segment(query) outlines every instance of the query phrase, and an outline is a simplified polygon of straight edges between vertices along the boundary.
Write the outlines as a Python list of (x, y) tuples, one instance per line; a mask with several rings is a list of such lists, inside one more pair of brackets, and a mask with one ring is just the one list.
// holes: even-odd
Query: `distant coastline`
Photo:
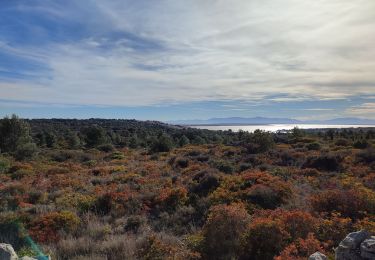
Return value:
[(341, 129), (356, 129), (361, 128), (365, 129), (374, 128), (375, 130), (375, 124), (368, 125), (360, 124), (218, 124), (214, 125), (212, 124), (208, 125), (208, 124), (204, 125), (185, 125), (185, 127), (218, 131), (226, 131), (230, 130), (236, 132), (241, 130), (244, 131), (252, 132), (258, 129), (266, 131), (274, 132), (281, 131), (289, 131), (296, 127), (302, 129), (311, 131), (316, 130)]

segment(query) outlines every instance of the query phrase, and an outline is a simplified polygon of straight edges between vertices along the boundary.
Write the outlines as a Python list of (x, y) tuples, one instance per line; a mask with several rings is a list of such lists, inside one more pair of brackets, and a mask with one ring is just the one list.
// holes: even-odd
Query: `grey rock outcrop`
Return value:
[(2, 243), (0, 243), (0, 259), (3, 260), (18, 260), (18, 257), (12, 246), (8, 244)]
[(327, 260), (327, 256), (326, 256), (323, 254), (319, 252), (316, 252), (310, 256), (308, 260)]
[[(375, 236), (370, 236), (369, 232), (363, 230), (360, 231), (354, 232), (349, 234), (341, 241), (339, 245), (335, 250), (335, 260), (375, 260)], [(327, 260), (328, 258), (323, 254), (319, 252), (316, 252), (310, 256), (307, 260)]]
[(372, 236), (371, 238), (364, 240), (361, 244), (360, 249), (361, 253), (361, 257), (365, 259), (375, 259), (375, 236)]
[(12, 246), (12, 245), (4, 243), (0, 243), (0, 260), (38, 260), (36, 259), (31, 257), (25, 256), (21, 258), (18, 257)]
[(345, 239), (341, 241), (338, 247), (336, 248), (335, 253), (335, 259), (338, 260), (362, 260), (360, 246), (362, 242), (369, 238), (370, 238), (370, 234), (366, 231), (365, 230), (361, 230), (361, 231), (351, 233), (347, 235)]

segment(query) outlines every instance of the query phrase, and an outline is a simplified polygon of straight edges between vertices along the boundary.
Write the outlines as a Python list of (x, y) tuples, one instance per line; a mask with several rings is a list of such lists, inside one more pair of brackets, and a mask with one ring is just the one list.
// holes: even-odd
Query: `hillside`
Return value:
[(168, 121), (172, 124), (183, 125), (253, 125), (276, 124), (311, 124), (334, 125), (375, 125), (375, 120), (369, 119), (365, 119), (352, 117), (344, 118), (338, 118), (326, 120), (299, 120), (288, 118), (278, 118), (256, 117), (249, 118), (239, 117), (230, 117), (226, 118), (213, 118), (205, 120), (184, 120)]
[(350, 130), (310, 132), (295, 129), (289, 133), (273, 134), (260, 131), (253, 133), (218, 132), (176, 127), (154, 122), (142, 122), (131, 120), (21, 120), (15, 117), (0, 121), (0, 235), (0, 241), (13, 245), (18, 255), (34, 256), (38, 254), (27, 239), (29, 235), (43, 253), (57, 259), (245, 259), (265, 260), (304, 259), (318, 250), (332, 258), (333, 250), (348, 233), (364, 229), (375, 235), (375, 132), (368, 130)]

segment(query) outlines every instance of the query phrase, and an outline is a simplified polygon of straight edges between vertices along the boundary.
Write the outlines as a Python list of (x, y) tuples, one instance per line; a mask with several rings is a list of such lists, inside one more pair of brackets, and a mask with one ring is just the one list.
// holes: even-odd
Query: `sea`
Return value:
[(287, 131), (297, 127), (300, 129), (329, 129), (352, 128), (374, 128), (375, 131), (375, 125), (333, 125), (311, 124), (267, 124), (265, 125), (189, 125), (189, 127), (201, 129), (216, 130), (231, 130), (235, 132), (241, 130), (249, 132), (253, 132), (258, 129), (271, 132), (283, 131)]

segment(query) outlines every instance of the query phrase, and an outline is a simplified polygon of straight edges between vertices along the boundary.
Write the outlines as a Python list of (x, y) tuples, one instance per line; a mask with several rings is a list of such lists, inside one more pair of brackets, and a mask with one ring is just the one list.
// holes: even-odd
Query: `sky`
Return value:
[(365, 0), (156, 0), (108, 0), (104, 1), (90, 0), (0, 0), (0, 117), (14, 113), (26, 118), (129, 118), (158, 120), (201, 119), (238, 116), (243, 117), (287, 117), (305, 120), (344, 117), (357, 117), (375, 119), (375, 1)]

